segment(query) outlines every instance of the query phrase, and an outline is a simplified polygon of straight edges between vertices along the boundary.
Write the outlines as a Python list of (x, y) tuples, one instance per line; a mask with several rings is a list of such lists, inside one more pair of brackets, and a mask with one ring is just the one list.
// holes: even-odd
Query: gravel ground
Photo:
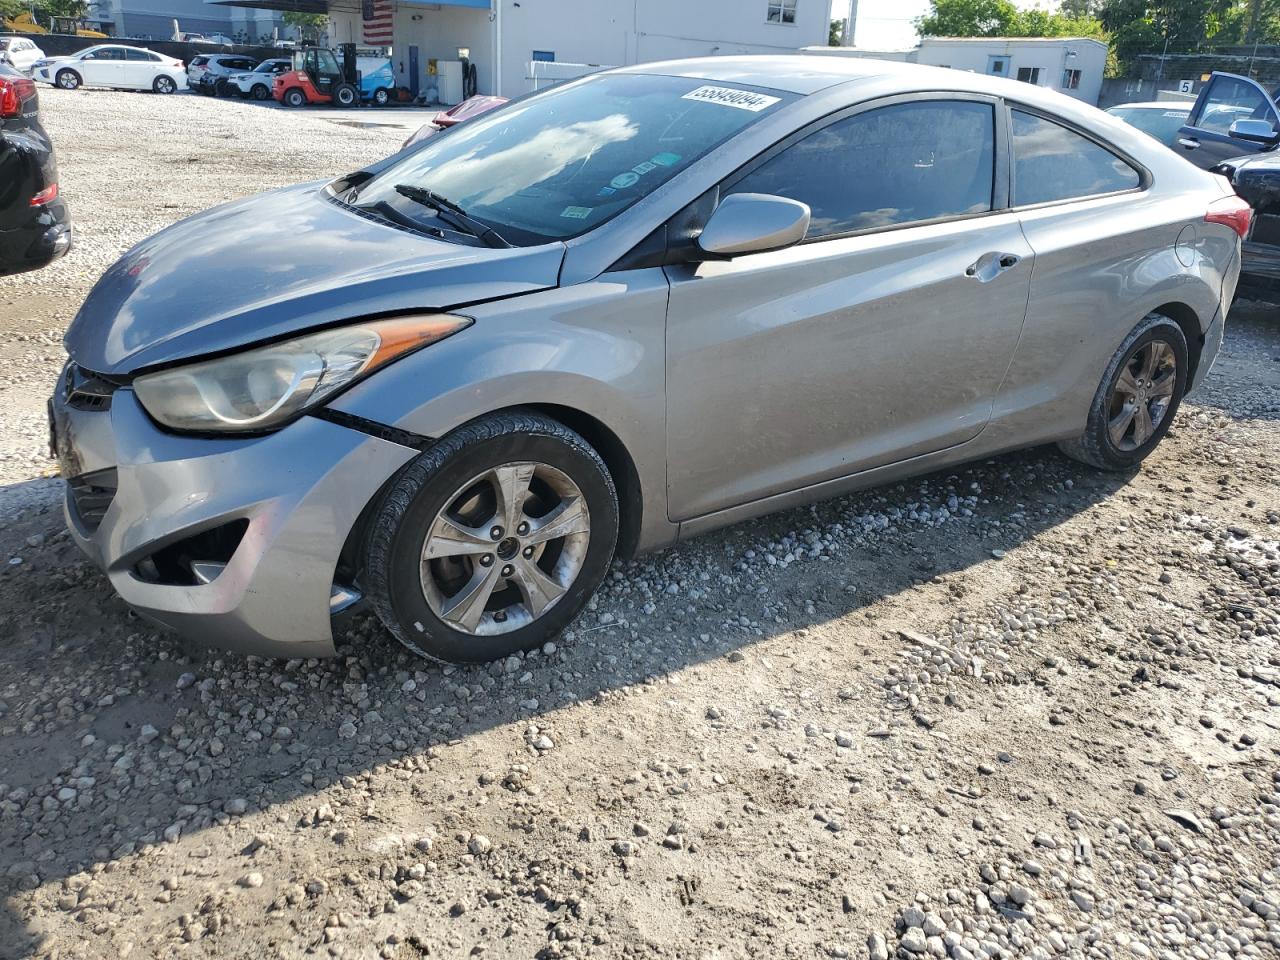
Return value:
[(1280, 312), (1256, 303), (1237, 307), (1220, 363), (1159, 450), (1135, 476), (1100, 476), (1048, 450), (1031, 451), (745, 524), (613, 570), (597, 600), (561, 642), (487, 667), (442, 670), (411, 659), (368, 617), (354, 620), (331, 661), (263, 661), (192, 648), (132, 615), (62, 533), (58, 485), (43, 454), (42, 404), (61, 362), (60, 334), (98, 272), (135, 240), (182, 216), (236, 195), (347, 170), (388, 150), (401, 133), (332, 125), (321, 113), (287, 114), (191, 97), (41, 92), (80, 237), (74, 253), (50, 270), (0, 282), (0, 559), (0, 949), (3, 956), (692, 957), (1054, 957), (1265, 958), (1280, 955)]

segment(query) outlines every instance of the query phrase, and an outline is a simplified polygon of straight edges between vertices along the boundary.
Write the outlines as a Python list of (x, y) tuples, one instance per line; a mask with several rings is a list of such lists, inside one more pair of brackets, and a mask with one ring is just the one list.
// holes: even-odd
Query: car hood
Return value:
[(81, 366), (104, 375), (126, 375), (143, 368), (215, 353), (349, 319), (422, 310), (446, 309), (557, 286), (564, 244), (502, 249), (478, 248), (428, 238), (360, 215), (341, 205), (312, 182), (220, 206), (173, 225), (134, 247), (100, 278), (70, 326), (64, 340), (68, 354)]

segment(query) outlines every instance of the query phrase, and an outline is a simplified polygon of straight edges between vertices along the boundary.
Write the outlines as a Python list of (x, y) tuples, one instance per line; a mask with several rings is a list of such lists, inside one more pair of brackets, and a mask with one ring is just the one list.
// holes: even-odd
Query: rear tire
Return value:
[(373, 94), (373, 101), (378, 106), (386, 106), (390, 100), (390, 92), (385, 88), (380, 88)]
[(154, 81), (152, 86), (153, 92), (163, 95), (173, 94), (177, 88), (175, 81), (171, 78), (167, 76), (159, 76)]
[(55, 77), (55, 82), (59, 88), (67, 90), (74, 90), (79, 88), (82, 84), (82, 79), (76, 71), (68, 68), (58, 71)]
[(1189, 373), (1187, 343), (1181, 328), (1174, 320), (1153, 312), (1146, 317), (1124, 340), (1109, 363), (1091, 405), (1085, 430), (1079, 439), (1060, 442), (1059, 447), (1067, 456), (1103, 470), (1122, 471), (1135, 467), (1151, 453), (1167, 433), (1180, 405)]
[(283, 96), (282, 101), (286, 106), (295, 108), (304, 106), (306, 103), (306, 97), (302, 90), (296, 87), (293, 87), (286, 91)]
[(333, 105), (343, 108), (350, 108), (359, 104), (359, 94), (355, 87), (350, 84), (344, 83), (336, 86), (333, 90), (332, 97)]
[(555, 420), (530, 412), (514, 411), (485, 417), (461, 427), (425, 451), (399, 473), (375, 507), (366, 542), (365, 578), (368, 598), (381, 621), (408, 649), (425, 658), (448, 662), (485, 662), (537, 647), (564, 629), (577, 615), (603, 579), (616, 547), (619, 505), (613, 481), (601, 457), (581, 436)]

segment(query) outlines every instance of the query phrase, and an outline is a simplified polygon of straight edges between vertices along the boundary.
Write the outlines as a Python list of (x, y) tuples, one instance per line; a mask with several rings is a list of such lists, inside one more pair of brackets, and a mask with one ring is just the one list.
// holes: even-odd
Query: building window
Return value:
[(1035, 85), (1039, 85), (1040, 69), (1039, 67), (1030, 68), (1024, 67), (1017, 70), (1017, 80)]
[(1078, 89), (1080, 84), (1081, 72), (1079, 69), (1064, 69), (1062, 88), (1072, 90)]
[(536, 62), (555, 62), (556, 58), (554, 51), (534, 50), (532, 53), (532, 60)]
[(768, 0), (767, 15), (767, 22), (778, 24), (794, 24), (796, 20), (796, 10), (798, 0)]
[(1010, 58), (1007, 56), (995, 56), (993, 55), (988, 57), (988, 74), (996, 76), (1004, 77), (1008, 76)]

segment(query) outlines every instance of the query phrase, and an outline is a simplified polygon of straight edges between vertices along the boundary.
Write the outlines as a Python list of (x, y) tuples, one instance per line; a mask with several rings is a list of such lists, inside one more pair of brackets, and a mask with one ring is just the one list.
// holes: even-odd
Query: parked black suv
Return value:
[(53, 146), (38, 120), (38, 101), (35, 83), (24, 75), (0, 63), (0, 276), (40, 268), (70, 249), (72, 235), (68, 210), (59, 194)]

